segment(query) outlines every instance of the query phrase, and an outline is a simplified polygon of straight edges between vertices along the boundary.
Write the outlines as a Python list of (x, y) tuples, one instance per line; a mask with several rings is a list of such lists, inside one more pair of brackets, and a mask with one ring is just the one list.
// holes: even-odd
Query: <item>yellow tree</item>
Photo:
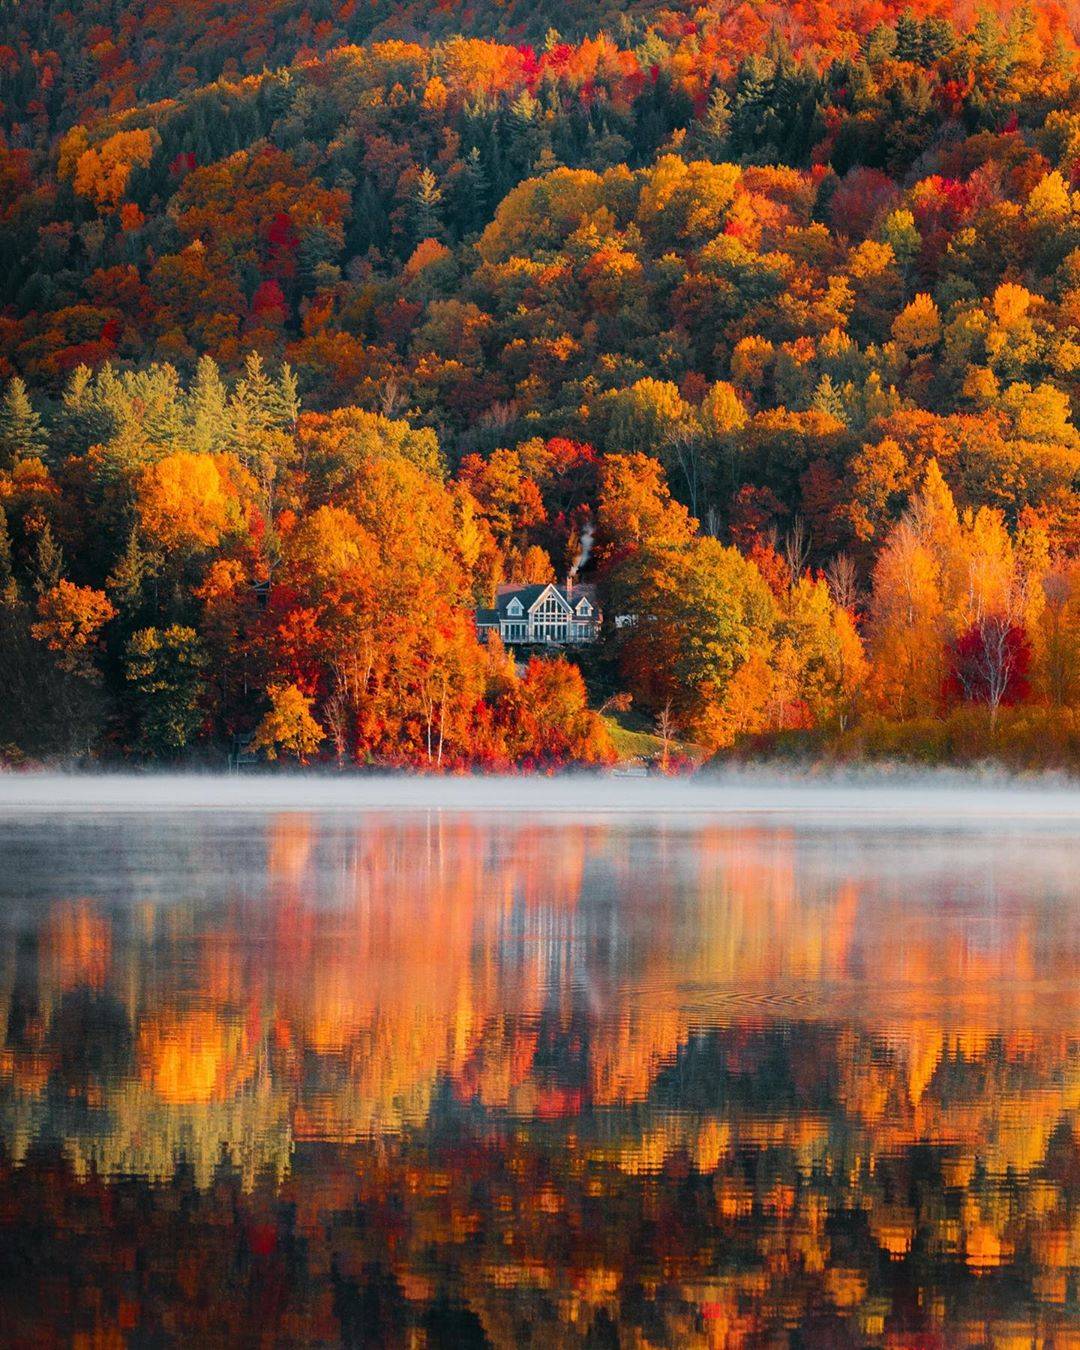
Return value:
[(294, 683), (271, 686), (267, 691), (272, 705), (258, 725), (251, 744), (252, 752), (263, 752), (268, 759), (275, 760), (280, 752), (293, 756), (303, 764), (315, 753), (325, 737), (324, 731), (311, 713), (311, 701)]
[(969, 587), (969, 573), (966, 563), (962, 525), (953, 495), (942, 474), (936, 459), (928, 461), (921, 489), (911, 498), (906, 517), (937, 564), (943, 603), (954, 610)]
[(942, 330), (940, 313), (936, 304), (930, 295), (921, 293), (901, 311), (892, 324), (892, 335), (895, 341), (909, 353), (918, 353), (934, 347), (940, 339)]
[(149, 467), (140, 474), (136, 487), (136, 502), (142, 535), (167, 550), (215, 548), (227, 530), (242, 523), (240, 491), (247, 488), (250, 495), (251, 480), (231, 454), (199, 454), (177, 450)]
[(1043, 579), (1041, 587), (1045, 600), (1039, 622), (1033, 634), (1036, 658), (1033, 674), (1037, 690), (1055, 706), (1068, 706), (1080, 702), (1080, 562), (1074, 561), (1050, 570)]
[(868, 637), (873, 665), (872, 684), (878, 705), (891, 716), (910, 717), (937, 709), (945, 676), (944, 652), (947, 635), (940, 572), (936, 556), (909, 519), (904, 519), (892, 529), (875, 565), (868, 621)]
[(85, 149), (73, 163), (73, 185), (76, 193), (93, 201), (100, 209), (115, 210), (122, 200), (134, 169), (147, 167), (161, 141), (156, 130), (143, 128), (118, 132), (97, 146)]
[(789, 638), (799, 661), (796, 683), (798, 694), (816, 725), (836, 724), (842, 731), (853, 714), (869, 671), (861, 640), (849, 612), (837, 605), (825, 580), (803, 576), (793, 585), (784, 605), (779, 630), (780, 634)]

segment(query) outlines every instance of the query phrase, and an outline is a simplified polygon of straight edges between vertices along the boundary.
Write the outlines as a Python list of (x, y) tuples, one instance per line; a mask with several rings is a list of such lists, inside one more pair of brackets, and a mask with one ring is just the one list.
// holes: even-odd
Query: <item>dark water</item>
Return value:
[(389, 818), (295, 812), (0, 816), (0, 1340), (4, 1345), (703, 1346), (1075, 1346), (1080, 1343), (1080, 852), (1076, 834), (1025, 826), (913, 832), (791, 822), (588, 820), (431, 813)]

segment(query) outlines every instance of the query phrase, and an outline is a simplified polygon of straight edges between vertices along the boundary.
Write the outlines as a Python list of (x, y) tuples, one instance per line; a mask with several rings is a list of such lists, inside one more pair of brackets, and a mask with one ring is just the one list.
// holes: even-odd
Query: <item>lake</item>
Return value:
[(628, 782), (598, 779), (530, 783), (285, 779), (52, 779), (10, 776), (0, 779), (0, 1337), (3, 1345), (628, 1346), (1059, 1346), (1080, 1344), (1080, 793), (999, 786)]

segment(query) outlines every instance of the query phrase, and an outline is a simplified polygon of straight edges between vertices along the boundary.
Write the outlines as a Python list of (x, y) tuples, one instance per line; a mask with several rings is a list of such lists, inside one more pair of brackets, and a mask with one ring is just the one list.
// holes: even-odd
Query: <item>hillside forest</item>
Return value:
[[(0, 10), (0, 755), (9, 764), (72, 758), (217, 761), (240, 743), (255, 757), (436, 771), (538, 769), (614, 762), (635, 727), (669, 768), (691, 757), (778, 754), (945, 761), (992, 757), (1020, 767), (1076, 767), (1080, 750), (1080, 19), (1072, 5), (859, 0), (654, 5), (337, 3), (92, 0), (69, 9), (31, 0)], [(595, 586), (606, 619), (595, 644), (524, 652), (478, 636), (474, 617), (503, 585), (566, 580)]]

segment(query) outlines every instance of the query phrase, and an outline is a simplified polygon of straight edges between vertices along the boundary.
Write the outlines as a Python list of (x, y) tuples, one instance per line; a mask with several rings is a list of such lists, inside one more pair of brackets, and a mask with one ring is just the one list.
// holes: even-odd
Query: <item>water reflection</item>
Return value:
[(1012, 834), (916, 835), (792, 827), (561, 822), (429, 813), (392, 821), (289, 813), (282, 816), (10, 819), (0, 824), (0, 1028), (0, 1339), (9, 1344), (114, 1343), (441, 1345), (1073, 1344), (1080, 1340), (1080, 916), (1074, 838)]

